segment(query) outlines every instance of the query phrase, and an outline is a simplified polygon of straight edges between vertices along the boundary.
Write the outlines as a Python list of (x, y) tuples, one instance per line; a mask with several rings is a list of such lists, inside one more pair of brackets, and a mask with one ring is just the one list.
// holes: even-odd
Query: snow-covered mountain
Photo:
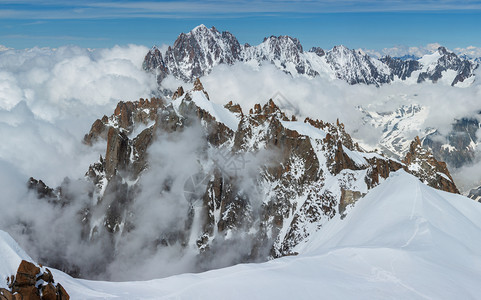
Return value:
[(195, 78), (200, 77), (209, 73), (213, 67), (219, 64), (232, 64), (241, 58), (241, 46), (235, 37), (228, 32), (221, 33), (214, 27), (209, 29), (202, 25), (200, 25), (187, 34), (180, 34), (173, 46), (168, 48), (164, 55), (155, 47), (148, 53), (144, 62), (144, 68), (148, 70), (157, 70), (159, 75), (158, 81), (161, 81), (166, 75), (171, 74), (180, 79), (187, 81), (191, 81)]
[(220, 33), (214, 26), (210, 29), (201, 24), (188, 33), (181, 33), (174, 44), (163, 53), (155, 46), (146, 55), (143, 66), (145, 70), (156, 72), (159, 85), (166, 76), (170, 74), (179, 79), (192, 82), (196, 78), (209, 74), (216, 65), (243, 62), (255, 65), (266, 63), (272, 63), (278, 68), (294, 76), (304, 76), (313, 77), (321, 75), (328, 78), (345, 80), (350, 84), (372, 84), (378, 86), (395, 81), (401, 81), (409, 83), (418, 83), (426, 81), (443, 82), (448, 85), (467, 86), (474, 80), (474, 70), (479, 66), (477, 62), (459, 57), (442, 46), (434, 52), (419, 59), (383, 57), (379, 60), (370, 56), (359, 50), (352, 50), (341, 45), (327, 51), (317, 47), (305, 52), (298, 39), (287, 36), (272, 36), (264, 39), (262, 43), (256, 46), (241, 45), (233, 35), (227, 31)]
[[(184, 274), (156, 280), (123, 282), (110, 282), (79, 280), (53, 269), (53, 277), (66, 288), (72, 299), (210, 299), (214, 298), (247, 299), (306, 299), (320, 297), (350, 299), (451, 299), (456, 298), (475, 299), (481, 292), (478, 282), (481, 275), (481, 205), (462, 196), (444, 192), (426, 186), (416, 178), (400, 170), (372, 190), (352, 207), (345, 218), (335, 217), (313, 235), (309, 242), (300, 244), (295, 250), (301, 254), (294, 256), (289, 256), (259, 264), (243, 264), (198, 274)], [(0, 259), (10, 265), (18, 265), (8, 259), (0, 251)], [(0, 246), (4, 237), (0, 234)], [(9, 276), (8, 272), (2, 275)]]
[[(295, 116), (288, 117), (271, 99), (264, 105), (257, 104), (247, 113), (231, 102), (223, 106), (212, 103), (198, 78), (192, 90), (186, 92), (180, 87), (174, 94), (171, 102), (156, 98), (131, 102), (120, 102), (112, 116), (96, 120), (85, 139), (86, 144), (106, 143), (105, 155), (90, 166), (85, 179), (90, 199), (79, 213), (82, 217), (78, 225), (85, 243), (104, 246), (100, 259), (96, 257), (94, 265), (73, 265), (58, 258), (44, 257), (45, 262), (78, 275), (103, 271), (114, 260), (148, 251), (156, 255), (169, 248), (191, 257), (199, 267), (195, 271), (242, 262), (263, 261), (272, 258), (295, 254), (298, 246), (309, 241), (312, 235), (335, 217), (345, 215), (350, 206), (397, 170), (403, 169), (430, 186), (455, 193), (458, 191), (444, 163), (438, 161), (422, 147), (419, 139), (412, 141), (403, 161), (393, 160), (373, 152), (365, 152), (353, 141), (340, 122), (334, 124), (308, 118), (298, 122)], [(67, 206), (76, 201), (68, 182), (56, 189), (50, 189), (40, 181), (30, 179), (30, 188), (42, 199), (56, 205)], [(213, 257), (221, 261), (220, 265), (211, 264)], [(128, 240), (138, 240), (135, 244)]]

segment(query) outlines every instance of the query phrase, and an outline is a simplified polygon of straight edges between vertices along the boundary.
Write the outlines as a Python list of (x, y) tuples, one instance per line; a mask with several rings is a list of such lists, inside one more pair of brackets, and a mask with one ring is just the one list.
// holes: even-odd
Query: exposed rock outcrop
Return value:
[(406, 165), (405, 169), (412, 174), (428, 185), (438, 189), (454, 193), (459, 193), (459, 192), (447, 168), (446, 163), (437, 161), (431, 152), (423, 147), (420, 139), (417, 136), (411, 144), (410, 149), (403, 161)]
[(51, 272), (48, 268), (39, 267), (32, 263), (22, 260), (15, 276), (13, 275), (8, 279), (9, 285), (9, 289), (0, 289), (0, 299), (5, 300), (66, 300), (70, 299), (69, 295), (65, 290), (60, 283), (55, 282)]

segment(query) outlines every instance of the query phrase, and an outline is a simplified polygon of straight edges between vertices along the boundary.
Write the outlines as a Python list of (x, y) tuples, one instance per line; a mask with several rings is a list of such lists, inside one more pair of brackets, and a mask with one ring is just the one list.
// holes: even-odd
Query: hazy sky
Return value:
[(450, 48), (474, 46), (481, 47), (481, 36), (479, 32), (481, 25), (481, 1), (454, 1), (450, 0), (432, 1), (413, 0), (409, 1), (379, 0), (357, 1), (353, 0), (293, 1), (288, 0), (276, 1), (263, 0), (259, 1), (102, 1), (82, 0), (64, 1), (0, 0), (0, 44), (10, 48), (53, 47), (70, 44), (94, 48), (132, 43), (149, 46), (153, 45), (172, 44), (180, 32), (187, 32), (199, 24), (232, 32), (242, 43), (259, 44), (265, 36), (286, 34), (299, 38), (305, 47), (317, 46), (328, 48), (341, 43), (351, 48), (379, 49), (396, 45), (419, 46), (437, 42)]

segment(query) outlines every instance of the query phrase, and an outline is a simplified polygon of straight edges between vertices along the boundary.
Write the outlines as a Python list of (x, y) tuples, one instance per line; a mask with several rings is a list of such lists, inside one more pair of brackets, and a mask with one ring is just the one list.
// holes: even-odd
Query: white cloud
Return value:
[[(110, 49), (89, 50), (76, 47), (64, 47), (56, 49), (40, 48), (0, 52), (0, 189), (2, 193), (0, 204), (4, 213), (0, 221), (0, 228), (7, 230), (24, 246), (34, 259), (41, 256), (66, 257), (73, 263), (84, 264), (83, 270), (89, 270), (105, 262), (107, 258), (103, 256), (106, 240), (86, 244), (81, 241), (81, 228), (76, 221), (88, 200), (88, 183), (75, 180), (83, 177), (90, 164), (98, 160), (100, 154), (105, 155), (105, 143), (100, 142), (92, 147), (83, 145), (82, 140), (84, 134), (88, 132), (93, 121), (105, 114), (111, 114), (119, 100), (136, 100), (140, 97), (149, 97), (152, 90), (156, 90), (156, 80), (154, 75), (144, 72), (141, 67), (143, 59), (148, 49), (141, 46), (130, 45), (125, 47), (114, 47)], [(27, 192), (27, 183), (30, 176), (43, 180), (48, 186), (55, 187), (61, 185), (66, 176), (72, 179), (71, 184), (62, 192), (75, 194), (75, 201), (64, 209), (39, 199)], [(27, 228), (33, 234), (24, 235)], [(53, 228), (56, 234), (50, 234)]]
[[(0, 128), (2, 140), (0, 159), (15, 163), (19, 167), (19, 171), (26, 176), (36, 176), (46, 179), (48, 184), (57, 185), (64, 176), (81, 176), (88, 166), (87, 158), (81, 167), (72, 157), (78, 157), (82, 152), (81, 140), (95, 119), (105, 114), (110, 115), (119, 100), (134, 100), (140, 97), (149, 97), (156, 86), (155, 77), (143, 71), (141, 67), (147, 48), (140, 46), (131, 45), (124, 47), (114, 47), (110, 49), (90, 50), (77, 47), (64, 47), (56, 49), (38, 48), (0, 52)], [(87, 155), (92, 163), (92, 155)]]
[[(202, 79), (203, 85), (209, 93), (212, 101), (223, 104), (231, 100), (240, 103), (245, 111), (250, 108), (256, 103), (264, 103), (277, 93), (281, 93), (292, 105), (294, 110), (298, 110), (302, 117), (312, 117), (332, 122), (338, 118), (346, 124), (349, 130), (353, 131), (360, 126), (361, 116), (355, 106), (368, 106), (373, 107), (380, 111), (386, 111), (396, 109), (402, 104), (420, 104), (430, 108), (430, 115), (425, 122), (424, 126), (430, 126), (438, 128), (449, 128), (451, 123), (454, 119), (473, 114), (481, 105), (478, 100), (481, 93), (481, 86), (477, 82), (469, 88), (456, 88), (440, 84), (427, 83), (412, 85), (407, 85), (403, 83), (384, 85), (379, 88), (363, 85), (349, 85), (343, 81), (337, 79), (332, 81), (317, 77), (312, 79), (307, 79), (303, 77), (293, 78), (269, 64), (263, 66), (257, 71), (244, 64), (240, 63), (233, 66), (221, 65), (215, 68), (212, 73)], [(170, 78), (165, 82), (171, 89), (181, 85), (187, 86)]]
[(481, 57), (481, 47), (469, 46), (465, 48), (454, 48), (454, 51), (459, 54), (469, 56), (467, 57), (473, 58), (477, 58)]

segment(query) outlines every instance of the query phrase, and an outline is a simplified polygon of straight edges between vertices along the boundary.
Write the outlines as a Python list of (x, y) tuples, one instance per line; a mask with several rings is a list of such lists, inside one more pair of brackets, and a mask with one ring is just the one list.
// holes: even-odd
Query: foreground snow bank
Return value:
[(198, 274), (184, 274), (167, 278), (142, 282), (124, 282), (120, 283), (77, 280), (59, 272), (54, 273), (55, 278), (63, 284), (73, 299), (117, 298), (124, 299), (308, 299), (316, 298), (334, 299), (473, 299), (481, 295), (481, 205), (462, 196), (439, 191), (426, 186), (409, 174), (399, 171), (359, 201), (344, 220), (332, 220), (313, 237), (310, 242), (299, 246), (300, 255), (296, 257), (287, 257), (260, 264), (245, 264)]

